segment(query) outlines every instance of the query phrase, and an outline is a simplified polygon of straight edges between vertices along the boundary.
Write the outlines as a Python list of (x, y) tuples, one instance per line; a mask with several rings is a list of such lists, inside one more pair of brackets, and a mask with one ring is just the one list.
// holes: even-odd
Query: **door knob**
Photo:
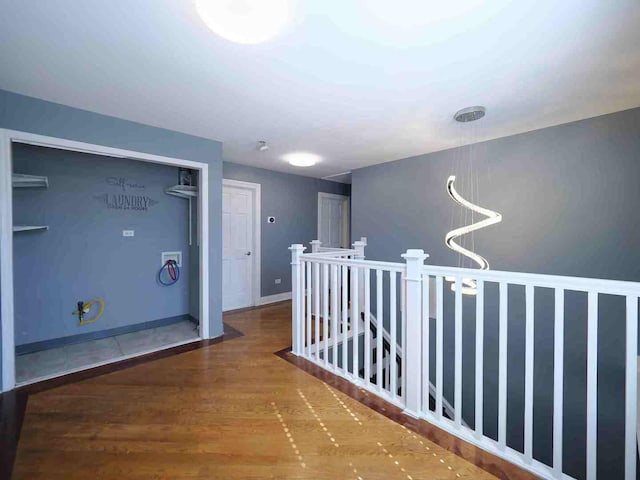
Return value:
[(251, 251), (250, 251), (245, 254), (248, 256), (252, 255), (251, 254)]

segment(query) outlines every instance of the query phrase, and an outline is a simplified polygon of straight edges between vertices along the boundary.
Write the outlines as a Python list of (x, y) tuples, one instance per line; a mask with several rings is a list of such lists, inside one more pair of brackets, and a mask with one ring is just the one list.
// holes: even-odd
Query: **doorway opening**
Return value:
[(222, 304), (223, 312), (253, 306), (260, 304), (261, 288), (261, 230), (260, 226), (261, 210), (261, 191), (260, 184), (255, 183), (224, 179), (223, 184), (222, 221), (223, 229), (223, 259)]
[(209, 337), (208, 306), (208, 164), (0, 129), (0, 216), (2, 231), (0, 239), (3, 391), (31, 383)]
[(349, 196), (320, 192), (318, 194), (318, 224), (317, 239), (321, 241), (323, 247), (332, 248), (350, 248), (350, 200)]

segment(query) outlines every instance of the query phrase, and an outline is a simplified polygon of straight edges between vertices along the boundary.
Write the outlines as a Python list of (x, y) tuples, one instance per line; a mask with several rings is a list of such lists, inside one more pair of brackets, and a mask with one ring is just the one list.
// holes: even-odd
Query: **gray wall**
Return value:
[[(282, 173), (232, 163), (224, 162), (223, 167), (224, 178), (261, 184), (261, 226), (262, 242), (261, 257), (262, 261), (261, 272), (262, 278), (260, 295), (265, 296), (291, 291), (291, 259), (288, 247), (294, 243), (305, 244), (309, 251), (310, 247), (308, 243), (317, 237), (317, 212), (318, 192), (349, 195), (350, 189), (349, 185), (302, 176)], [(267, 223), (267, 216), (275, 216), (277, 221), (273, 224)], [(283, 282), (279, 285), (274, 283), (276, 278), (281, 278)]]
[(220, 142), (141, 124), (78, 109), (0, 90), (0, 128), (4, 128), (126, 149), (207, 163), (209, 167), (209, 259), (210, 263), (209, 288), (210, 333), (212, 337), (221, 335), (223, 330), (221, 306), (221, 254), (222, 146)]
[[(367, 258), (402, 262), (400, 254), (409, 248), (423, 248), (430, 256), (428, 264), (458, 266), (458, 256), (443, 245), (444, 234), (462, 219), (444, 189), (448, 175), (456, 173), (459, 192), (469, 197), (469, 168), (478, 173), (479, 204), (502, 213), (503, 222), (475, 234), (475, 251), (488, 258), (493, 269), (640, 281), (640, 188), (640, 108), (482, 143), (369, 167), (352, 172), (352, 236), (368, 236)], [(624, 387), (624, 307), (619, 299), (601, 296), (599, 354), (599, 472), (603, 478), (622, 478)], [(570, 292), (566, 298), (565, 385), (565, 461), (571, 474), (581, 477), (584, 473), (586, 322), (586, 296)], [(534, 454), (543, 461), (551, 460), (553, 341), (552, 293), (537, 288), (536, 295)], [(510, 288), (509, 321), (508, 444), (522, 449), (524, 330), (523, 289)], [(497, 288), (490, 287), (486, 293), (485, 424), (489, 433), (495, 436), (497, 407)], [(473, 373), (474, 330), (473, 315), (464, 315), (464, 418), (473, 425), (474, 378)], [(446, 356), (450, 359), (453, 349), (452, 300), (450, 292), (445, 300), (446, 327), (444, 332)], [(452, 399), (453, 364), (448, 360), (445, 369), (447, 398)], [(474, 299), (466, 297), (463, 308), (468, 314), (474, 307)]]
[[(188, 201), (164, 193), (165, 188), (178, 182), (178, 168), (168, 166), (26, 145), (15, 145), (13, 151), (13, 172), (48, 176), (49, 188), (14, 189), (13, 204), (14, 225), (49, 225), (49, 231), (14, 233), (15, 340), (18, 345), (119, 327), (187, 314), (189, 289)], [(183, 259), (180, 280), (173, 286), (162, 286), (156, 279), (163, 251), (182, 251)], [(104, 313), (97, 323), (79, 326), (77, 317), (71, 314), (79, 300), (87, 301), (98, 296), (107, 303)], [(142, 210), (109, 208), (105, 203), (104, 195), (144, 196), (152, 202)], [(124, 229), (136, 231), (134, 237), (122, 237)], [(124, 186), (114, 182), (124, 179)]]

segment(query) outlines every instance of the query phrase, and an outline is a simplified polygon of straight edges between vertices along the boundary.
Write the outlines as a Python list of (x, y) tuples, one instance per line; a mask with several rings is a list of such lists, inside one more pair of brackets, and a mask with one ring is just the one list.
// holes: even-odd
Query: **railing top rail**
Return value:
[(560, 288), (573, 291), (596, 291), (603, 294), (640, 296), (640, 282), (587, 278), (582, 277), (564, 276), (491, 270), (481, 270), (465, 268), (428, 265), (424, 265), (423, 274), (450, 276), (457, 276), (494, 282), (503, 282), (521, 285), (531, 285), (546, 288)]
[(300, 260), (310, 262), (314, 262), (324, 264), (329, 264), (353, 266), (364, 268), (377, 269), (398, 272), (404, 272), (406, 269), (406, 263), (399, 263), (379, 261), (348, 259), (337, 258), (315, 253), (317, 254), (304, 254), (300, 255)]
[(341, 250), (323, 251), (312, 253), (307, 253), (302, 255), (301, 258), (305, 257), (309, 257), (330, 258), (344, 256), (352, 255), (356, 255), (356, 250), (339, 249)]
[(355, 250), (351, 250), (343, 249), (339, 250), (335, 249), (337, 250), (332, 250), (328, 251), (324, 250), (315, 252), (306, 252), (302, 254), (304, 255), (315, 255), (342, 254), (352, 254), (356, 251)]
[(318, 251), (319, 253), (326, 252), (340, 252), (347, 251), (351, 252), (352, 251), (356, 251), (353, 249), (349, 249), (333, 247), (319, 247)]

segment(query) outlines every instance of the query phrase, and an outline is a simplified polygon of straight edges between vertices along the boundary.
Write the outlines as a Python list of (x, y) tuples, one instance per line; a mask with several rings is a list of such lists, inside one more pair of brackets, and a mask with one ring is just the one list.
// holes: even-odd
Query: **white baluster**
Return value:
[(534, 309), (535, 301), (533, 285), (526, 285), (525, 289), (525, 387), (524, 410), (524, 453), (526, 462), (531, 463), (533, 456), (533, 398), (534, 376)]
[(454, 321), (455, 325), (454, 340), (454, 420), (457, 428), (461, 426), (462, 412), (462, 279), (459, 277), (455, 277), (455, 316)]
[(342, 265), (341, 282), (342, 304), (342, 347), (342, 369), (344, 374), (348, 373), (348, 287), (347, 283), (348, 279), (348, 265)]
[[(336, 294), (338, 303), (338, 311), (337, 315), (338, 321), (338, 325), (340, 325), (342, 316), (341, 312), (342, 310), (342, 290), (341, 292), (342, 280), (341, 278), (342, 274), (342, 265), (336, 265), (337, 269), (337, 290)], [(340, 333), (340, 328), (338, 328), (338, 329)]]
[(425, 274), (422, 278), (422, 330), (423, 334), (422, 343), (422, 363), (423, 367), (422, 382), (422, 411), (429, 416), (431, 413), (429, 405), (430, 385), (430, 282), (429, 275)]
[(383, 321), (384, 317), (383, 312), (383, 271), (378, 269), (376, 271), (376, 297), (377, 303), (376, 314), (377, 318), (376, 333), (376, 362), (377, 370), (376, 368), (377, 390), (382, 392), (383, 376), (383, 338), (384, 326)]
[[(407, 343), (406, 334), (406, 278), (405, 272), (400, 274), (400, 300), (399, 304), (400, 308), (400, 321), (398, 324), (399, 331), (396, 332), (396, 335), (399, 340), (397, 344), (406, 347)], [(405, 383), (407, 378), (406, 371), (407, 362), (406, 360), (407, 356), (405, 351), (400, 366), (400, 371), (398, 375), (398, 379), (403, 381), (400, 384), (402, 397), (405, 397), (406, 393)], [(411, 414), (416, 415), (413, 411)]]
[(390, 356), (390, 352), (387, 352), (387, 367), (385, 371), (386, 371), (386, 381), (385, 386), (386, 384), (386, 389), (391, 395), (391, 367)]
[(338, 325), (340, 321), (338, 306), (339, 295), (338, 286), (338, 265), (331, 265), (331, 301), (332, 305), (331, 310), (331, 325), (332, 331), (331, 335), (333, 340), (332, 359), (332, 363), (334, 370), (338, 365)]
[(404, 331), (403, 357), (402, 362), (403, 366), (402, 391), (405, 401), (405, 412), (418, 417), (421, 407), (422, 399), (422, 331), (422, 273), (424, 266), (424, 260), (429, 256), (419, 249), (411, 249), (401, 256), (406, 260), (406, 297)]
[(363, 290), (365, 299), (364, 302), (364, 380), (366, 385), (370, 384), (371, 374), (371, 324), (370, 319), (371, 315), (370, 310), (370, 269), (365, 268), (363, 269), (364, 275), (364, 288)]
[(586, 446), (587, 468), (587, 480), (595, 480), (597, 476), (597, 379), (598, 359), (597, 355), (598, 325), (598, 293), (593, 291), (588, 291), (588, 313), (587, 320), (588, 324), (587, 335), (587, 433)]
[(500, 282), (499, 287), (499, 343), (498, 392), (498, 439), (499, 447), (504, 450), (506, 446), (507, 386), (507, 371), (508, 311), (508, 286), (505, 282)]
[(328, 264), (322, 264), (323, 308), (323, 329), (322, 333), (323, 345), (323, 356), (325, 368), (328, 366), (328, 347), (330, 338), (329, 325), (329, 277)]
[(483, 375), (483, 365), (484, 355), (483, 351), (484, 341), (484, 283), (481, 279), (476, 281), (476, 324), (475, 359), (475, 430), (476, 438), (480, 439), (483, 435), (483, 388), (484, 384)]
[(306, 310), (307, 314), (306, 329), (306, 348), (305, 350), (307, 358), (311, 358), (312, 354), (311, 348), (312, 342), (312, 325), (313, 321), (312, 308), (312, 264), (309, 262), (305, 262), (306, 280), (305, 294), (306, 296)]
[[(397, 384), (398, 374), (396, 357), (397, 359), (397, 307), (396, 292), (397, 272), (390, 272), (390, 289), (389, 293), (390, 301), (390, 354), (389, 362), (390, 376), (390, 391), (391, 397), (395, 399), (397, 396)], [(403, 359), (404, 362), (407, 359)]]
[(313, 272), (314, 276), (313, 285), (313, 295), (315, 318), (315, 361), (318, 362), (320, 361), (320, 295), (320, 264), (314, 262), (313, 267)]
[(553, 420), (553, 464), (554, 476), (559, 479), (563, 479), (563, 388), (564, 374), (563, 370), (564, 356), (564, 290), (556, 287), (555, 292), (554, 338), (554, 398), (553, 403), (554, 407)]
[(436, 416), (439, 420), (442, 418), (443, 392), (443, 299), (443, 276), (436, 276), (436, 294), (437, 298), (436, 317), (436, 396), (435, 400)]
[(301, 264), (300, 257), (306, 248), (299, 244), (294, 244), (288, 249), (291, 251), (292, 259), (291, 263), (292, 271), (292, 352), (297, 355), (302, 355), (302, 347), (303, 341), (302, 332), (303, 328), (302, 324), (303, 320), (302, 315), (302, 298)]
[(351, 323), (353, 332), (352, 339), (352, 371), (355, 378), (359, 378), (359, 318), (359, 300), (358, 295), (359, 285), (358, 278), (359, 276), (358, 267), (352, 266), (351, 269), (351, 304), (352, 308)]
[(626, 339), (625, 402), (625, 480), (636, 480), (636, 467), (637, 439), (636, 435), (637, 421), (637, 347), (638, 321), (638, 298), (634, 296), (626, 296)]

